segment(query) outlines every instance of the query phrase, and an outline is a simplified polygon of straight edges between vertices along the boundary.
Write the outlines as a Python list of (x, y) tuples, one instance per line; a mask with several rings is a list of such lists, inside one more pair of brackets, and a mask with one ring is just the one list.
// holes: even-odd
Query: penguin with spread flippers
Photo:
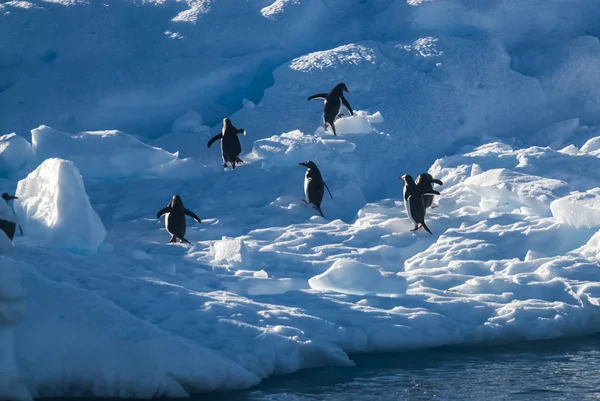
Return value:
[(423, 200), (423, 195), (440, 195), (440, 193), (434, 190), (422, 192), (409, 174), (397, 177), (405, 182), (405, 187), (403, 193), (405, 205), (408, 217), (412, 220), (416, 227), (410, 231), (415, 231), (422, 227), (431, 234), (432, 233), (425, 223), (425, 217), (426, 209)]
[[(433, 184), (442, 185), (444, 184), (441, 180), (433, 178), (430, 174), (426, 173), (421, 173), (417, 178), (415, 182), (417, 186), (423, 194), (432, 191), (433, 191)], [(425, 208), (435, 208), (438, 206), (432, 206), (433, 199), (433, 195), (423, 195), (423, 200)]]
[(7, 236), (11, 240), (13, 240), (16, 230), (17, 224), (19, 227), (21, 236), (23, 236), (23, 231), (21, 227), (17, 222), (17, 218), (13, 208), (8, 203), (10, 200), (19, 199), (18, 197), (11, 195), (7, 193), (3, 193), (1, 197), (5, 200), (4, 204), (0, 203), (0, 228)]
[(328, 125), (330, 125), (333, 131), (334, 136), (337, 136), (336, 129), (334, 123), (335, 119), (344, 115), (339, 113), (341, 105), (340, 102), (347, 108), (351, 115), (353, 115), (353, 111), (350, 105), (343, 95), (343, 91), (350, 93), (345, 84), (346, 83), (338, 83), (328, 94), (322, 93), (313, 95), (308, 98), (308, 100), (319, 98), (324, 98), (324, 126), (326, 130)]
[(201, 223), (200, 219), (197, 215), (185, 208), (180, 196), (176, 194), (168, 205), (157, 213), (157, 218), (159, 218), (166, 213), (165, 222), (165, 226), (167, 230), (172, 236), (170, 243), (174, 243), (178, 239), (183, 243), (190, 243), (186, 238), (185, 240), (186, 228), (186, 220), (185, 216), (187, 215), (191, 217), (199, 223)]
[(206, 146), (210, 148), (213, 143), (220, 139), (221, 141), (221, 147), (223, 163), (223, 167), (227, 167), (227, 162), (231, 163), (232, 168), (235, 169), (236, 163), (243, 163), (243, 161), (238, 157), (242, 150), (240, 141), (237, 135), (242, 134), (246, 135), (246, 131), (243, 129), (239, 129), (234, 126), (228, 118), (223, 119), (223, 127), (220, 133), (211, 138)]
[(329, 189), (322, 177), (321, 173), (315, 163), (311, 161), (298, 163), (298, 164), (307, 168), (304, 183), (305, 203), (310, 204), (319, 212), (321, 216), (325, 218), (320, 206), (324, 195), (324, 190), (326, 187), (332, 200), (333, 198)]

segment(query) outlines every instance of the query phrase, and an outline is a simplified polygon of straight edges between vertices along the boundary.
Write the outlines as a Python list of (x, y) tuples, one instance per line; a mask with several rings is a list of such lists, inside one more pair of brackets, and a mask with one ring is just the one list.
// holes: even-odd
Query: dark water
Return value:
[(353, 358), (357, 366), (350, 368), (329, 368), (308, 370), (289, 375), (275, 377), (267, 380), (257, 387), (243, 392), (195, 396), (194, 401), (255, 401), (278, 400), (293, 401), (316, 400), (342, 401), (351, 400), (484, 400), (569, 400), (600, 399), (600, 336), (555, 341), (534, 342), (491, 348), (451, 348), (398, 354), (374, 355)]
[(191, 401), (291, 401), (324, 400), (331, 401), (412, 400), (475, 400), (482, 401), (505, 400), (524, 400), (531, 401), (600, 399), (600, 336), (564, 340), (523, 343), (508, 346), (477, 348), (449, 348), (394, 354), (386, 354), (352, 357), (357, 366), (348, 368), (324, 368), (307, 370), (288, 375), (276, 376), (249, 390), (236, 392), (202, 394), (192, 397)]

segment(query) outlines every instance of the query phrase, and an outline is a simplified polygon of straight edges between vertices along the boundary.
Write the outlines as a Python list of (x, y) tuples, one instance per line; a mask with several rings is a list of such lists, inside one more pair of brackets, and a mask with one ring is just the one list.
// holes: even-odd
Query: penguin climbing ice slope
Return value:
[[(7, 236), (11, 240), (13, 240), (16, 230), (17, 222), (17, 218), (13, 208), (7, 203), (11, 200), (18, 199), (18, 197), (11, 195), (7, 193), (3, 193), (1, 197), (5, 200), (4, 204), (0, 202), (0, 228)], [(21, 236), (23, 235), (23, 231), (20, 225), (19, 226)]]
[(397, 177), (405, 182), (404, 195), (404, 202), (408, 216), (413, 222), (416, 227), (410, 231), (415, 231), (422, 227), (431, 234), (432, 233), (425, 223), (425, 215), (426, 209), (423, 200), (423, 195), (440, 195), (440, 193), (434, 190), (423, 192), (420, 189), (409, 174)]
[(304, 187), (305, 197), (304, 202), (312, 205), (319, 212), (321, 216), (325, 218), (320, 206), (324, 195), (324, 188), (327, 188), (331, 198), (333, 198), (329, 189), (322, 177), (321, 173), (314, 162), (310, 161), (298, 163), (300, 165), (305, 166), (307, 169), (304, 182)]
[(186, 226), (186, 221), (185, 216), (187, 215), (191, 217), (199, 223), (201, 223), (200, 219), (197, 215), (185, 208), (179, 195), (173, 195), (172, 201), (164, 208), (157, 213), (157, 218), (160, 218), (164, 214), (168, 214), (165, 218), (165, 226), (167, 230), (172, 236), (170, 243), (176, 242), (177, 238), (181, 242), (190, 243), (186, 238), (185, 240)]
[(313, 95), (308, 98), (308, 100), (319, 98), (325, 98), (324, 107), (324, 126), (326, 130), (328, 125), (330, 125), (335, 137), (337, 135), (334, 123), (336, 117), (340, 117), (344, 114), (339, 114), (340, 108), (340, 100), (353, 116), (353, 111), (350, 105), (343, 95), (344, 91), (349, 93), (349, 91), (344, 83), (338, 83), (328, 94), (322, 93)]
[[(422, 193), (426, 193), (432, 191), (433, 191), (433, 184), (443, 185), (442, 181), (438, 179), (434, 179), (429, 173), (423, 173), (418, 176), (416, 180), (416, 184)], [(425, 208), (429, 207), (434, 208), (438, 206), (432, 206), (433, 199), (433, 195), (423, 195), (423, 200)]]
[(243, 161), (238, 157), (242, 150), (240, 141), (237, 135), (242, 134), (246, 135), (245, 129), (238, 129), (231, 123), (230, 119), (226, 118), (223, 121), (223, 127), (221, 132), (210, 139), (207, 145), (208, 149), (217, 140), (221, 139), (221, 147), (223, 163), (223, 167), (227, 167), (227, 163), (230, 162), (234, 170), (236, 163), (243, 163)]

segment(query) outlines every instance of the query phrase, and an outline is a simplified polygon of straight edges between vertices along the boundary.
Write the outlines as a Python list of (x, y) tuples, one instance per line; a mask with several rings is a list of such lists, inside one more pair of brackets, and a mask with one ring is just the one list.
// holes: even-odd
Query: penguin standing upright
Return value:
[(16, 226), (19, 226), (21, 236), (23, 236), (23, 231), (20, 225), (17, 224), (17, 218), (13, 208), (9, 204), (9, 200), (20, 199), (17, 197), (9, 194), (5, 192), (0, 196), (5, 200), (5, 204), (0, 203), (0, 228), (7, 236), (11, 240), (13, 240), (16, 230)]
[(341, 105), (340, 102), (347, 108), (351, 115), (353, 115), (353, 111), (350, 105), (343, 95), (343, 91), (350, 93), (345, 84), (346, 83), (338, 83), (328, 94), (322, 93), (313, 95), (308, 98), (308, 100), (319, 98), (325, 98), (324, 107), (324, 126), (326, 130), (328, 125), (330, 125), (333, 131), (334, 136), (337, 136), (336, 129), (334, 123), (336, 117), (340, 117), (344, 114), (339, 114)]
[(327, 188), (331, 198), (333, 198), (329, 189), (322, 177), (321, 173), (314, 162), (310, 161), (298, 163), (300, 165), (305, 166), (307, 169), (304, 182), (304, 187), (305, 197), (304, 202), (312, 205), (319, 212), (321, 216), (325, 218), (320, 206), (324, 195), (324, 188)]
[(199, 223), (201, 223), (200, 219), (197, 215), (185, 208), (180, 196), (176, 194), (168, 205), (157, 213), (157, 218), (160, 218), (164, 214), (168, 214), (165, 218), (165, 226), (167, 230), (172, 236), (170, 243), (176, 242), (177, 238), (183, 243), (190, 243), (186, 238), (185, 240), (186, 226), (186, 221), (185, 216), (187, 215), (191, 217)]
[(426, 209), (423, 200), (423, 194), (435, 195), (439, 195), (440, 193), (434, 190), (429, 191), (425, 193), (420, 190), (410, 175), (407, 174), (397, 177), (405, 182), (405, 187), (403, 193), (405, 206), (408, 217), (414, 222), (415, 228), (410, 231), (415, 231), (422, 227), (431, 234), (432, 233), (425, 223), (425, 217)]
[(236, 163), (243, 163), (243, 161), (238, 157), (242, 150), (240, 141), (237, 135), (242, 134), (246, 135), (245, 129), (238, 129), (231, 123), (230, 119), (226, 118), (223, 121), (223, 127), (220, 133), (211, 138), (206, 146), (210, 148), (213, 143), (221, 138), (221, 144), (222, 158), (224, 163), (222, 167), (227, 167), (227, 163), (230, 162), (234, 170)]
[[(426, 173), (422, 173), (417, 177), (416, 184), (419, 189), (422, 193), (427, 193), (433, 190), (433, 184), (443, 185), (442, 181), (438, 179), (434, 179), (430, 174)], [(432, 206), (433, 199), (433, 195), (423, 195), (423, 200), (425, 208), (429, 207), (434, 208), (438, 206)]]

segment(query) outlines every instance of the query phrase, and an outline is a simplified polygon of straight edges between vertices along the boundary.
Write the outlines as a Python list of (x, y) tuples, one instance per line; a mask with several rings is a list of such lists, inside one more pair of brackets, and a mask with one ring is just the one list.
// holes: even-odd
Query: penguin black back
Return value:
[[(443, 185), (443, 182), (441, 180), (433, 178), (430, 174), (426, 173), (422, 173), (417, 177), (416, 184), (420, 191), (425, 194), (426, 193), (433, 191), (433, 185), (434, 183), (438, 185)], [(431, 207), (433, 200), (433, 195), (423, 195), (423, 200), (425, 208), (435, 208), (436, 206)]]
[[(423, 200), (424, 191), (423, 193), (409, 174), (397, 177), (405, 182), (404, 199), (405, 206), (408, 216), (416, 226), (410, 231), (415, 231), (422, 227), (428, 232), (432, 234), (431, 230), (428, 227), (425, 222), (425, 215), (426, 209)], [(439, 192), (433, 190), (426, 193), (428, 194), (439, 194)]]
[(188, 239), (185, 239), (186, 227), (186, 221), (185, 216), (187, 215), (191, 217), (199, 223), (201, 223), (200, 219), (197, 215), (185, 208), (180, 196), (175, 193), (168, 205), (157, 213), (157, 218), (159, 218), (166, 213), (165, 224), (167, 230), (172, 236), (170, 242), (173, 243), (178, 239), (182, 242), (189, 243)]
[(223, 126), (221, 132), (210, 139), (207, 145), (208, 149), (215, 141), (221, 139), (221, 148), (223, 163), (223, 167), (227, 167), (227, 163), (229, 162), (234, 170), (236, 163), (243, 163), (243, 161), (238, 157), (242, 150), (240, 141), (237, 135), (240, 134), (246, 134), (244, 129), (238, 129), (232, 124), (230, 119), (226, 118), (223, 121)]
[(1, 196), (6, 203), (6, 207), (10, 209), (10, 211), (6, 209), (2, 214), (7, 214), (6, 219), (0, 218), (0, 228), (12, 241), (15, 235), (16, 231), (17, 224), (19, 227), (21, 236), (23, 236), (23, 231), (20, 225), (16, 223), (17, 219), (13, 208), (9, 204), (9, 200), (20, 199), (17, 197), (9, 194), (5, 192)]
[(333, 198), (328, 187), (324, 181), (321, 173), (315, 163), (311, 161), (298, 163), (307, 168), (306, 175), (305, 173), (304, 187), (305, 197), (304, 202), (312, 205), (319, 212), (321, 216), (325, 218), (320, 206), (321, 205), (324, 193), (324, 189), (327, 188), (331, 198)]
[(308, 100), (319, 98), (325, 98), (323, 114), (325, 130), (329, 124), (330, 125), (335, 136), (337, 135), (334, 123), (335, 119), (344, 115), (339, 113), (341, 105), (340, 102), (347, 108), (351, 115), (353, 115), (353, 111), (349, 103), (344, 97), (343, 92), (349, 92), (349, 91), (344, 83), (338, 83), (328, 94), (322, 93), (316, 94), (309, 97)]

